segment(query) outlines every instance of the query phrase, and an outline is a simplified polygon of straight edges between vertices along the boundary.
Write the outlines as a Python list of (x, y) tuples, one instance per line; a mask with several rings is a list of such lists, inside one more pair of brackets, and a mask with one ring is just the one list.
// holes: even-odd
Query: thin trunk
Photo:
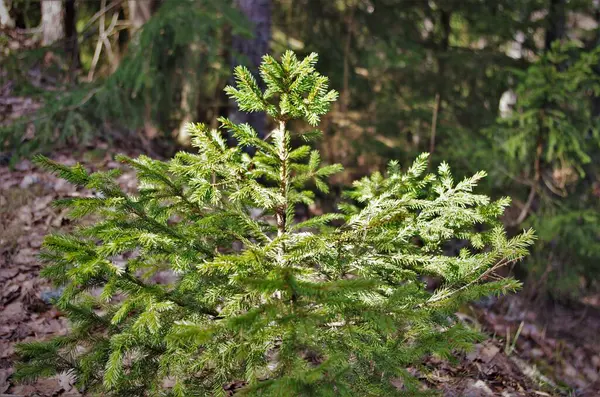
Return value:
[(553, 42), (557, 40), (562, 40), (565, 36), (566, 17), (565, 6), (565, 0), (550, 0), (549, 8), (548, 23), (545, 36), (545, 49), (549, 50)]
[[(596, 34), (595, 47), (596, 48), (600, 47), (600, 0), (595, 0), (594, 4), (595, 10), (594, 15), (596, 21), (598, 25)], [(592, 98), (592, 116), (595, 120), (600, 117), (600, 96), (593, 95)], [(594, 69), (596, 75), (600, 75), (600, 65), (597, 65)]]
[[(211, 119), (212, 128), (216, 128), (218, 117), (229, 117), (229, 98), (225, 92), (224, 87), (229, 84), (228, 77), (221, 75), (219, 79), (220, 81), (216, 88), (215, 99), (218, 106), (216, 110), (213, 114), (216, 116)], [(226, 64), (230, 61), (231, 57), (232, 35), (230, 26), (224, 26), (221, 41), (221, 49), (219, 58)]]
[(441, 97), (438, 92), (435, 97), (433, 113), (432, 118), (429, 150), (430, 154), (434, 154), (436, 139), (437, 123), (440, 106)]
[(343, 79), (342, 92), (340, 96), (340, 109), (342, 113), (345, 113), (348, 109), (350, 98), (349, 82), (350, 76), (350, 62), (349, 58), (350, 54), (350, 48), (352, 37), (353, 32), (354, 16), (355, 7), (350, 7), (350, 11), (346, 18), (346, 29), (347, 27), (344, 49)]
[(66, 0), (65, 5), (64, 25), (65, 27), (65, 51), (69, 60), (70, 77), (73, 78), (75, 73), (80, 67), (80, 58), (78, 40), (78, 36), (76, 26), (76, 13), (75, 0)]
[(52, 44), (65, 37), (64, 20), (64, 9), (63, 0), (58, 1), (41, 1), (42, 25), (42, 45), (46, 46)]
[(147, 22), (150, 18), (152, 14), (153, 8), (153, 2), (150, 0), (143, 1), (137, 0), (128, 0), (129, 16), (129, 21), (131, 25), (132, 30), (136, 31)]
[(180, 146), (190, 146), (191, 141), (191, 137), (188, 131), (188, 124), (194, 121), (192, 113), (193, 106), (191, 106), (190, 101), (194, 91), (192, 79), (187, 75), (193, 73), (192, 71), (186, 70), (182, 85), (180, 109), (183, 115), (177, 133), (177, 141)]
[[(236, 5), (254, 26), (252, 38), (248, 38), (239, 36), (234, 36), (232, 40), (232, 46), (234, 59), (232, 59), (234, 65), (241, 64), (245, 64), (253, 74), (257, 74), (262, 56), (269, 52), (269, 46), (271, 35), (271, 0), (236, 0)], [(246, 113), (240, 112), (234, 102), (230, 102), (231, 109), (230, 114), (230, 118), (237, 123), (248, 123), (253, 126), (261, 137), (266, 136), (266, 116), (262, 113)]]
[[(115, 51), (118, 55), (119, 61), (126, 52), (127, 46), (131, 36), (130, 32), (126, 29), (121, 29), (118, 34), (117, 45)], [(118, 17), (119, 23), (127, 20), (126, 14), (125, 7), (119, 7), (119, 12)]]
[(9, 28), (13, 28), (15, 26), (15, 22), (14, 21), (11, 17), (9, 13), (9, 7), (7, 4), (7, 0), (0, 0), (0, 28), (5, 27)]
[(435, 149), (437, 128), (438, 122), (442, 108), (442, 102), (444, 97), (445, 85), (445, 69), (446, 65), (445, 58), (448, 56), (449, 42), (451, 31), (451, 27), (450, 23), (451, 19), (451, 12), (441, 9), (440, 22), (442, 33), (442, 38), (439, 46), (440, 54), (438, 58), (438, 86), (435, 98), (431, 129), (429, 150), (430, 154), (430, 165)]
[[(130, 36), (132, 37), (150, 18), (154, 10), (154, 1), (150, 0), (145, 1), (135, 0), (127, 0), (128, 10), (128, 18), (130, 25)], [(158, 134), (158, 130), (154, 123), (152, 115), (152, 105), (150, 99), (149, 94), (145, 92), (144, 131), (145, 138), (150, 139), (154, 139)]]
[(198, 95), (197, 96), (198, 86), (197, 60), (200, 56), (200, 48), (197, 44), (193, 43), (188, 48), (185, 57), (183, 69), (180, 110), (182, 114), (182, 118), (177, 133), (177, 140), (180, 145), (185, 146), (190, 146), (191, 137), (186, 126), (195, 120)]

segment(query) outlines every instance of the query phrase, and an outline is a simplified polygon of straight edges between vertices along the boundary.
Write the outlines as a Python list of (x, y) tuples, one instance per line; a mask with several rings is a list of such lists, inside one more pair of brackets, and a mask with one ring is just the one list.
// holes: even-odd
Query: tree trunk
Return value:
[[(232, 38), (233, 59), (232, 60), (234, 65), (243, 64), (254, 74), (258, 74), (258, 66), (260, 65), (262, 56), (269, 52), (269, 46), (271, 35), (271, 0), (236, 0), (236, 5), (240, 10), (249, 20), (254, 25), (253, 30), (253, 37), (249, 38), (238, 36)], [(234, 102), (230, 100), (230, 118), (237, 123), (248, 123), (253, 126), (261, 137), (266, 136), (266, 118), (264, 114), (260, 113), (246, 113), (240, 112)]]
[(153, 1), (128, 0), (129, 16), (129, 21), (131, 25), (133, 32), (137, 30), (145, 23), (149, 20), (152, 14), (153, 8)]
[[(131, 28), (130, 30), (132, 35), (144, 25), (150, 18), (154, 10), (154, 1), (150, 0), (145, 1), (135, 0), (128, 0), (128, 17)], [(145, 100), (144, 131), (145, 137), (149, 139), (154, 139), (158, 134), (158, 130), (153, 121), (150, 99), (147, 93), (145, 96)]]
[(442, 101), (443, 101), (446, 88), (445, 78), (446, 70), (446, 60), (449, 54), (449, 43), (451, 31), (451, 12), (446, 10), (442, 9), (440, 13), (440, 17), (439, 21), (441, 28), (442, 37), (439, 46), (440, 55), (437, 60), (438, 66), (438, 84), (437, 91), (435, 96), (431, 127), (429, 147), (430, 156), (429, 161), (429, 165), (431, 165), (433, 160), (433, 155), (435, 151), (436, 143), (436, 134), (438, 122), (442, 111)]
[(10, 16), (9, 11), (9, 7), (7, 3), (7, 0), (0, 0), (0, 28), (7, 27), (7, 28), (11, 28), (15, 26), (15, 22), (14, 21)]
[(177, 142), (183, 146), (189, 146), (191, 142), (191, 137), (187, 128), (188, 124), (195, 121), (198, 95), (197, 96), (198, 86), (198, 73), (196, 69), (200, 55), (200, 49), (197, 43), (192, 43), (189, 47), (184, 60), (181, 93), (180, 109), (182, 116), (177, 133)]
[[(600, 0), (594, 0), (594, 6), (595, 10), (594, 15), (596, 21), (598, 25), (594, 46), (596, 47), (600, 47)], [(594, 95), (592, 97), (592, 117), (596, 119), (600, 117), (600, 96)], [(596, 65), (594, 69), (595, 73), (600, 76), (600, 65)]]
[(545, 49), (549, 50), (554, 41), (563, 39), (565, 35), (566, 14), (565, 9), (565, 0), (550, 0), (549, 8), (548, 21), (545, 38)]
[(63, 1), (57, 1), (47, 0), (41, 2), (42, 24), (42, 45), (50, 45), (64, 38), (65, 34), (64, 23), (64, 12)]
[(66, 0), (65, 5), (64, 25), (65, 27), (65, 51), (69, 61), (70, 75), (73, 79), (75, 71), (80, 68), (80, 60), (77, 31), (76, 26), (76, 13), (75, 0)]

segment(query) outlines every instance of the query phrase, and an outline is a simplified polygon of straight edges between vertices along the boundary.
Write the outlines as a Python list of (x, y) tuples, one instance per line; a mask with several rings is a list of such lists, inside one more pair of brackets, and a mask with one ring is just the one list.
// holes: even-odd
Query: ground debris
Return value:
[(484, 328), (503, 349), (524, 374), (535, 382), (548, 385), (560, 394), (579, 396), (600, 396), (600, 333), (600, 310), (585, 304), (566, 307), (555, 305), (544, 309), (529, 307), (521, 295), (503, 297), (496, 305), (488, 310), (476, 309), (479, 320)]

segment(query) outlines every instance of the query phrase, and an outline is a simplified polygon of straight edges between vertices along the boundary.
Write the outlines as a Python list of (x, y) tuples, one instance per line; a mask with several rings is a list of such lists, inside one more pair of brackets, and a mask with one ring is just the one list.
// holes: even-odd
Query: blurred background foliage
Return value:
[[(328, 163), (341, 162), (346, 170), (335, 182), (341, 186), (358, 177), (383, 168), (391, 158), (407, 165), (419, 152), (432, 151), (431, 165), (447, 160), (460, 176), (484, 169), (490, 173), (485, 186), (491, 196), (513, 196), (513, 204), (504, 221), (514, 232), (533, 225), (541, 237), (532, 256), (518, 272), (525, 281), (532, 300), (571, 300), (599, 290), (600, 250), (600, 183), (598, 179), (600, 156), (598, 120), (600, 113), (600, 2), (596, 0), (209, 0), (69, 0), (46, 2), (30, 0), (0, 0), (0, 92), (5, 98), (0, 106), (11, 107), (11, 117), (0, 116), (0, 151), (10, 164), (35, 152), (49, 153), (67, 145), (88, 148), (99, 140), (140, 145), (151, 155), (167, 156), (188, 143), (184, 124), (192, 120), (214, 125), (219, 116), (243, 118), (223, 94), (233, 64), (242, 63), (253, 69), (266, 51), (276, 56), (291, 48), (301, 56), (314, 51), (320, 54), (319, 70), (341, 94), (334, 110), (322, 123), (324, 134), (320, 149)], [(259, 115), (247, 119), (265, 136), (270, 128)], [(20, 98), (27, 98), (32, 105), (16, 112)], [(333, 205), (335, 192), (321, 200), (322, 205)]]

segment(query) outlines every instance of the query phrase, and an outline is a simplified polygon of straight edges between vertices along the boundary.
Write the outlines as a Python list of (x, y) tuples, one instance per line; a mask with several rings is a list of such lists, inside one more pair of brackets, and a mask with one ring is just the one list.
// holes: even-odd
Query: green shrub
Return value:
[(529, 281), (527, 287), (541, 299), (549, 297), (562, 300), (578, 300), (583, 295), (597, 291), (598, 286), (593, 283), (600, 277), (598, 238), (600, 231), (599, 205), (595, 185), (599, 171), (597, 158), (600, 154), (600, 126), (594, 97), (600, 95), (600, 79), (595, 69), (600, 61), (600, 47), (586, 52), (573, 42), (562, 43), (556, 42), (553, 47), (526, 70), (517, 74), (518, 82), (515, 92), (518, 98), (515, 109), (510, 115), (488, 130), (495, 150), (486, 154), (499, 162), (494, 167), (498, 175), (494, 180), (503, 191), (509, 191), (523, 203), (516, 217), (516, 224), (535, 227), (540, 239), (526, 265)]
[[(296, 223), (295, 210), (299, 203), (312, 203), (316, 190), (327, 192), (327, 177), (341, 170), (338, 165), (321, 165), (319, 153), (306, 146), (291, 148), (292, 134), (286, 127), (291, 120), (300, 119), (315, 127), (338, 95), (328, 88), (328, 79), (315, 72), (316, 53), (300, 61), (289, 51), (278, 61), (265, 55), (260, 71), (267, 90), (263, 92), (245, 67), (235, 69), (237, 87), (225, 89), (244, 111), (266, 112), (277, 127), (263, 142), (250, 125), (237, 125), (221, 118), (221, 130), (210, 130), (201, 124), (190, 127), (198, 154), (180, 153), (167, 163), (145, 157), (120, 159), (138, 171), (139, 189), (135, 195), (124, 193), (115, 182), (115, 173), (87, 173), (81, 166), (67, 167), (40, 157), (37, 161), (73, 183), (98, 191), (97, 197), (63, 199), (58, 205), (70, 207), (73, 218), (95, 213), (99, 221), (70, 235), (53, 235), (46, 238), (42, 258), (48, 264), (42, 273), (66, 289), (56, 304), (73, 321), (71, 333), (51, 340), (20, 345), (23, 361), (15, 375), (22, 380), (70, 370), (86, 390), (116, 395), (226, 395), (232, 384), (241, 385), (240, 395), (289, 396), (380, 395), (416, 392), (416, 384), (406, 369), (428, 354), (447, 357), (470, 346), (480, 335), (457, 322), (453, 314), (464, 301), (517, 289), (518, 281), (494, 277), (494, 269), (523, 257), (534, 237), (531, 230), (508, 240), (498, 219), (510, 200), (495, 201), (472, 192), (483, 172), (455, 184), (447, 164), (441, 164), (436, 174), (426, 174), (427, 155), (420, 156), (405, 172), (393, 161), (385, 175), (378, 173), (356, 182), (338, 213), (327, 213)], [(423, 280), (426, 275), (440, 278), (442, 286), (429, 293)], [(166, 270), (177, 276), (169, 283), (156, 283), (153, 276)], [(236, 147), (227, 147), (224, 131), (232, 133), (240, 144)], [(464, 246), (456, 257), (443, 254), (459, 242)], [(308, 141), (318, 133), (297, 133)], [(395, 388), (401, 378), (405, 390)], [(255, 155), (248, 155), (246, 148), (253, 147)]]

